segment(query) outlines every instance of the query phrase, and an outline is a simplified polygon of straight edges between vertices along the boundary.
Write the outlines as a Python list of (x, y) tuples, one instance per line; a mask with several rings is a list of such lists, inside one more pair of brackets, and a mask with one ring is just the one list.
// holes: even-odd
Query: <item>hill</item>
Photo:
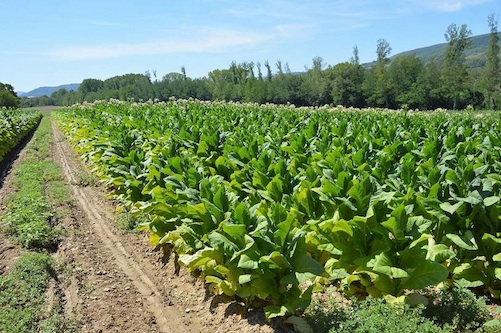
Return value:
[(52, 93), (61, 89), (65, 89), (69, 91), (76, 90), (77, 90), (80, 84), (74, 83), (73, 84), (59, 85), (61, 86), (53, 87), (40, 87), (35, 89), (28, 92), (24, 92), (19, 94), (19, 97), (38, 97), (46, 95), (46, 96), (50, 96)]
[[(489, 41), (489, 34), (484, 34), (482, 35), (474, 36), (470, 38), (472, 42), (471, 48), (465, 51), (465, 55), (466, 65), (471, 68), (482, 68), (485, 64), (485, 57)], [(391, 59), (404, 55), (414, 55), (425, 62), (435, 59), (439, 62), (441, 62), (448, 44), (446, 43), (442, 43), (434, 45), (403, 52), (397, 54), (391, 57)], [(498, 34), (501, 38), (501, 31)], [(500, 47), (501, 45), (501, 40), (500, 41)]]

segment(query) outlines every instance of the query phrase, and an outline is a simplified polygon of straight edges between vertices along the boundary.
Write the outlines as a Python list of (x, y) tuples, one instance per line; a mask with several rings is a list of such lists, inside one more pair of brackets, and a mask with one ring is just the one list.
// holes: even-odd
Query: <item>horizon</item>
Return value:
[(80, 82), (87, 78), (105, 79), (129, 73), (157, 72), (159, 81), (166, 73), (177, 72), (184, 66), (189, 77), (194, 78), (205, 77), (211, 70), (227, 68), (231, 62), (262, 62), (268, 60), (273, 66), (277, 60), (287, 63), (293, 72), (300, 72), (311, 66), (313, 57), (320, 56), (327, 65), (348, 61), (353, 54), (353, 47), (357, 45), (361, 64), (371, 62), (376, 59), (376, 44), (379, 39), (387, 39), (392, 49), (392, 55), (445, 42), (444, 33), (451, 22), (458, 25), (466, 24), (474, 37), (488, 33), (487, 17), (494, 13), (499, 22), (499, 11), (494, 0), (428, 0), (338, 1), (268, 0), (257, 3), (246, 0), (235, 3), (228, 0), (192, 0), (181, 3), (166, 4), (158, 0), (141, 3), (130, 0), (104, 3), (93, 0), (82, 3), (75, 1), (60, 3), (55, 0), (37, 3), (33, 0), (18, 1), (6, 0), (4, 14), (10, 31), (0, 37), (3, 48), (0, 52), (1, 73), (0, 82), (9, 83), (19, 92), (28, 92), (40, 87), (52, 87)]

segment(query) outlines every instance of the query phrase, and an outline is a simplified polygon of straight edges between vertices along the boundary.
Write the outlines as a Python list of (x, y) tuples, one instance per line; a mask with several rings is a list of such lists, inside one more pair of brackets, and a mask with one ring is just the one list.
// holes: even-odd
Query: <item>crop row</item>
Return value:
[(0, 162), (4, 159), (5, 155), (21, 141), (39, 122), (42, 117), (41, 113), (37, 111), (6, 110), (0, 110)]
[(60, 127), (106, 185), (126, 208), (150, 219), (142, 227), (150, 231), (152, 245), (169, 245), (178, 253), (180, 263), (201, 272), (212, 291), (218, 294), (235, 295), (250, 303), (262, 299), (269, 304), (265, 309), (268, 317), (286, 315), (306, 306), (314, 289), (324, 284), (336, 284), (344, 293), (401, 296), (408, 290), (416, 290), (444, 282), (476, 287), (497, 297), (501, 296), (501, 117), (496, 114), (448, 113), (410, 113), (379, 110), (315, 109), (172, 100), (169, 104), (100, 103), (72, 108), (56, 115)]

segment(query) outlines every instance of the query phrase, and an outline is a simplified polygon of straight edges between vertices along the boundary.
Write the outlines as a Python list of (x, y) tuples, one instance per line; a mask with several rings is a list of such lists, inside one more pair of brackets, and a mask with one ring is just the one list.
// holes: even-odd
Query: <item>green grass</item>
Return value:
[(467, 289), (454, 288), (449, 290), (432, 293), (426, 295), (430, 302), (427, 306), (421, 305), (414, 307), (404, 304), (391, 304), (382, 299), (368, 298), (364, 300), (354, 300), (344, 303), (330, 294), (326, 293), (316, 297), (306, 311), (304, 317), (314, 332), (345, 333), (441, 333), (501, 333), (501, 327), (494, 321), (486, 306), (485, 299), (477, 296)]
[(15, 333), (27, 332), (44, 332), (72, 333), (78, 331), (78, 325), (73, 321), (66, 318), (62, 315), (63, 309), (59, 306), (47, 311), (46, 298), (46, 294), (50, 281), (55, 275), (54, 267), (55, 263), (53, 258), (46, 254), (34, 253), (23, 255), (16, 263), (15, 267), (8, 275), (0, 277), (0, 332), (4, 333), (17, 332)]
[(53, 249), (57, 243), (60, 232), (55, 219), (54, 208), (66, 204), (70, 204), (73, 200), (67, 188), (64, 184), (61, 167), (52, 161), (50, 148), (53, 141), (49, 116), (45, 116), (35, 134), (32, 141), (26, 149), (25, 159), (14, 169), (12, 184), (17, 187), (17, 191), (6, 198), (7, 207), (0, 221), (6, 234), (26, 248)]
[[(50, 116), (44, 116), (32, 140), (25, 150), (25, 157), (13, 170), (12, 184), (17, 190), (5, 199), (6, 208), (0, 218), (0, 224), (5, 234), (25, 248), (43, 252), (56, 249), (59, 238), (64, 234), (62, 228), (57, 225), (58, 219), (71, 212), (66, 207), (73, 204), (73, 199), (64, 183), (61, 167), (52, 161), (51, 150), (53, 139), (50, 123)], [(22, 256), (8, 275), (0, 277), (0, 332), (55, 332), (70, 333), (78, 331), (78, 325), (74, 320), (65, 318), (62, 300), (58, 300), (48, 307), (47, 291), (52, 278), (57, 280), (54, 259), (46, 253), (29, 253)]]
[(39, 320), (43, 318), (43, 311), (45, 300), (45, 295), (53, 269), (53, 259), (49, 256), (45, 254), (34, 253), (22, 256), (17, 262), (14, 268), (9, 275), (0, 278), (0, 332), (36, 332)]

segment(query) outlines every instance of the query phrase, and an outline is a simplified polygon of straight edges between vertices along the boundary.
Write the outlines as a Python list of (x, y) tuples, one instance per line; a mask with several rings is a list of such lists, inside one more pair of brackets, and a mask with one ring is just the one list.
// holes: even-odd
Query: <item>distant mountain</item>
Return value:
[[(471, 68), (480, 68), (485, 65), (486, 53), (489, 42), (489, 34), (480, 35), (471, 37), (472, 44), (470, 48), (464, 52), (466, 65)], [(414, 55), (425, 62), (435, 59), (440, 63), (443, 59), (445, 51), (447, 47), (448, 43), (444, 43), (416, 49), (399, 53), (389, 59), (393, 59), (399, 56), (406, 55)], [(499, 32), (500, 40), (499, 44), (501, 47), (501, 32)]]
[(46, 95), (46, 96), (50, 96), (52, 93), (61, 89), (65, 89), (69, 91), (73, 90), (77, 90), (80, 84), (74, 83), (73, 84), (59, 85), (61, 86), (53, 87), (40, 87), (35, 89), (28, 92), (17, 93), (19, 97), (38, 97)]

